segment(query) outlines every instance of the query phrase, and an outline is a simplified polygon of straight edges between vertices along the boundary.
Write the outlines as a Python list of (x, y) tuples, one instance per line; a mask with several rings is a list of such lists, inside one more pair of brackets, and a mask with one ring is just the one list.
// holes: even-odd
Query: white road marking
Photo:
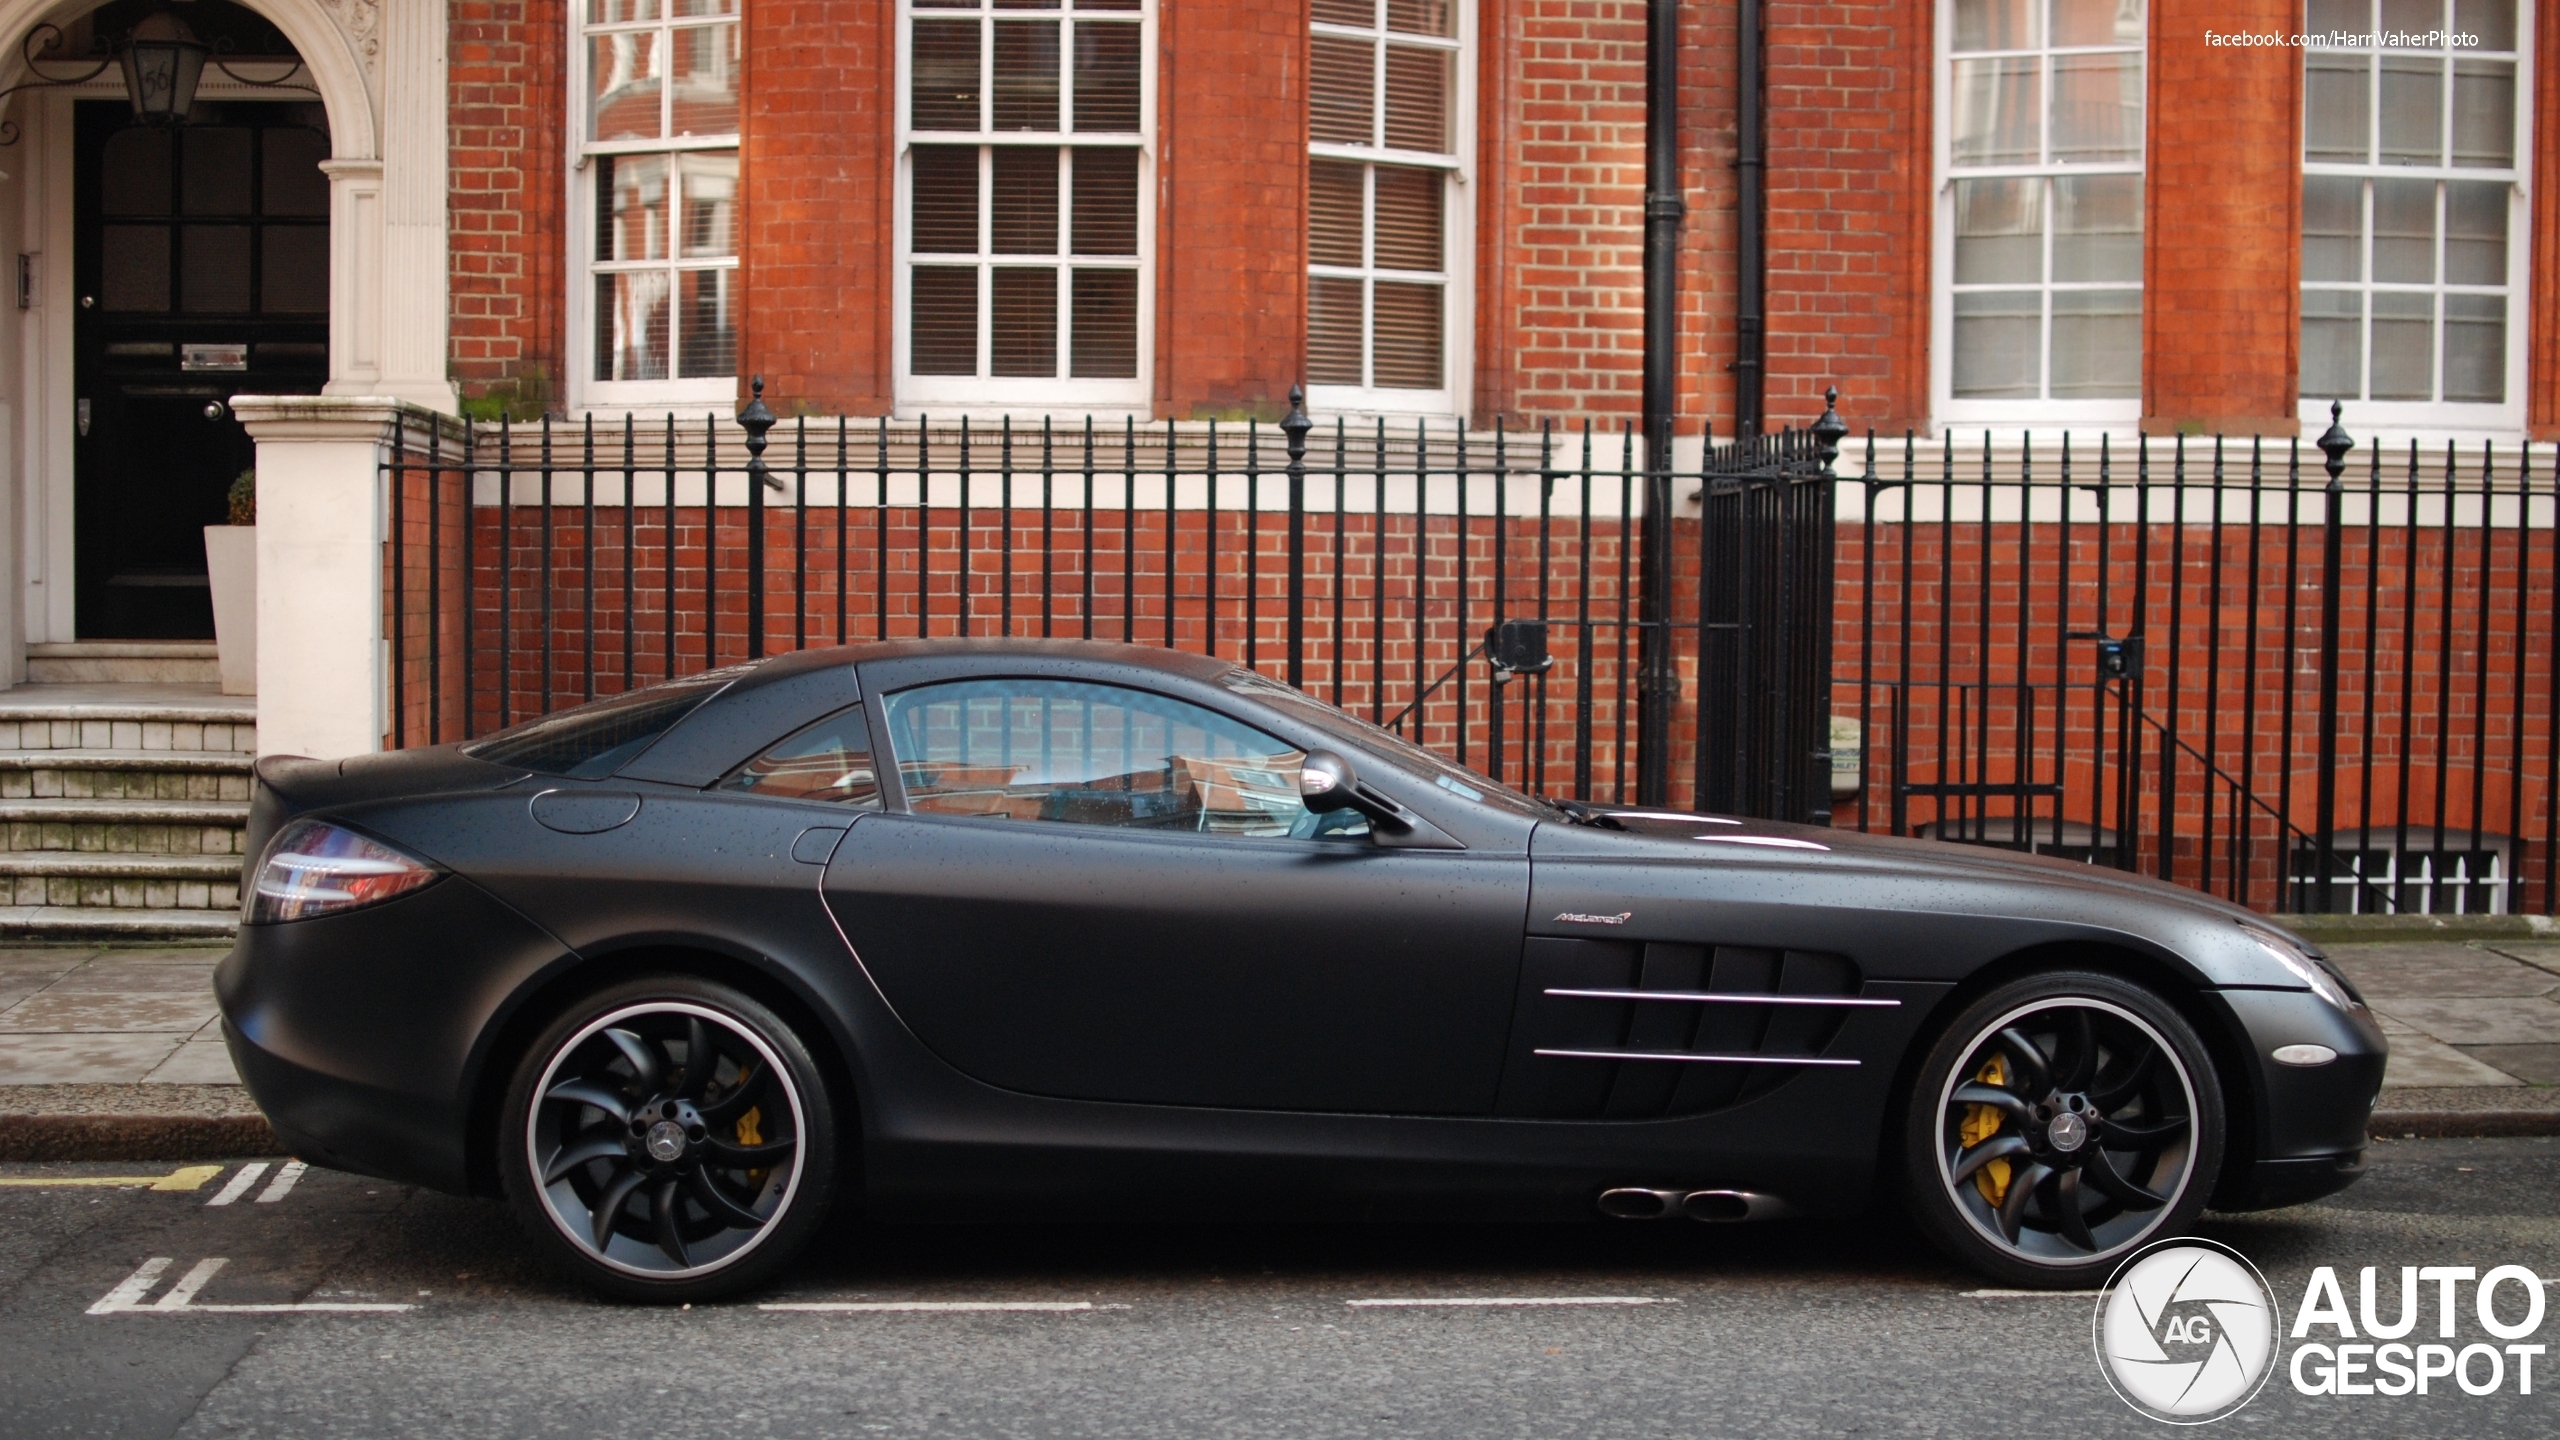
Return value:
[(216, 1257), (199, 1261), (160, 1299), (147, 1305), (141, 1302), (173, 1262), (170, 1257), (152, 1257), (85, 1312), (90, 1315), (125, 1314), (268, 1314), (305, 1312), (402, 1313), (418, 1308), (413, 1304), (373, 1302), (307, 1302), (244, 1304), (198, 1304), (194, 1295), (229, 1263), (226, 1258)]
[(2065, 1298), (2082, 1299), (2098, 1297), (2108, 1293), (2103, 1289), (2051, 1290), (2008, 1289), (1979, 1289), (1961, 1292), (1961, 1298), (1986, 1299), (2042, 1299)]
[(290, 1193), (307, 1168), (304, 1162), (297, 1160), (289, 1160), (278, 1170), (274, 1179), (257, 1198), (257, 1203), (274, 1203), (283, 1199)]
[(1477, 1297), (1455, 1298), (1384, 1298), (1347, 1300), (1345, 1305), (1356, 1308), (1529, 1307), (1572, 1306), (1643, 1306), (1680, 1303), (1676, 1297), (1585, 1296), (1581, 1297)]
[(173, 1262), (170, 1257), (155, 1257), (145, 1261), (137, 1270), (90, 1307), (86, 1313), (97, 1315), (129, 1310), (136, 1308), (136, 1302), (156, 1284), (158, 1276)]
[(234, 1203), (253, 1186), (269, 1167), (267, 1162), (253, 1162), (242, 1167), (218, 1193), (206, 1202), (208, 1207), (228, 1206)]
[(153, 1308), (160, 1310), (180, 1309), (189, 1306), (197, 1292), (227, 1265), (227, 1258), (209, 1258), (200, 1261), (154, 1303)]
[(764, 1311), (834, 1313), (937, 1313), (1016, 1312), (1052, 1313), (1090, 1311), (1097, 1308), (1089, 1302), (959, 1302), (890, 1301), (886, 1302), (767, 1302), (756, 1307)]

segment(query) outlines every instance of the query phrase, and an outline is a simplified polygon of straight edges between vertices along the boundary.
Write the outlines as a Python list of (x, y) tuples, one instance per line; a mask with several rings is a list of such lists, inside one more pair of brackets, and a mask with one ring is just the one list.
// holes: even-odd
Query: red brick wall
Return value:
[(2299, 324), (2300, 52), (2278, 47), (2208, 47), (2206, 31), (2295, 32), (2302, 12), (2295, 0), (2155, 0), (2151, 13), (2143, 364), (2146, 430), (2295, 434)]
[(895, 6), (887, 0), (752, 0), (745, 12), (746, 86), (741, 163), (744, 217), (742, 375), (764, 374), (770, 393), (815, 414), (877, 415), (890, 405), (894, 243)]
[(565, 13), (561, 0), (452, 0), (449, 12), (449, 110), (450, 342), (453, 373), (466, 400), (523, 416), (559, 406), (564, 362)]
[[(1769, 219), (1766, 412), (1771, 424), (1806, 423), (1819, 414), (1825, 387), (1838, 385), (1844, 412), (1886, 431), (1925, 423), (1928, 406), (1932, 36), (1931, 7), (1913, 0), (1842, 0), (1771, 5), (1765, 34)], [(1716, 334), (1708, 351), (1719, 367), (1731, 353), (1729, 334)], [(1731, 70), (1730, 51), (1718, 46), (1719, 63)]]
[[(1768, 412), (1774, 422), (1810, 421), (1833, 383), (1859, 421), (1888, 429), (1925, 422), (1927, 397), (1930, 10), (1912, 0), (1770, 5), (1765, 22)], [(1496, 298), (1481, 338), (1477, 413), (1633, 418), (1640, 406), (1645, 7), (1639, 0), (1516, 0), (1502, 30), (1484, 31), (1487, 49), (1507, 48), (1508, 111), (1489, 111), (1482, 153), (1506, 172), (1495, 218), (1505, 251), (1480, 277)], [(1677, 286), (1682, 335), (1677, 395), (1687, 432), (1703, 417), (1729, 427), (1734, 393), (1736, 10), (1729, 0), (1682, 7), (1680, 37), (1681, 181), (1687, 205)]]
[(1299, 0), (1216, 0), (1199, 4), (1166, 3), (1159, 9), (1156, 395), (1160, 414), (1176, 418), (1253, 414), (1275, 419), (1285, 412), (1288, 390), (1304, 372), (1307, 13)]
[(1644, 114), (1644, 6), (1641, 0), (1514, 0), (1508, 18), (1513, 108), (1503, 129), (1480, 132), (1479, 151), (1500, 154), (1507, 184), (1498, 198), (1504, 311), (1489, 318), (1486, 340), (1500, 357), (1481, 389), (1482, 410), (1536, 417), (1634, 419), (1641, 402), (1641, 246)]

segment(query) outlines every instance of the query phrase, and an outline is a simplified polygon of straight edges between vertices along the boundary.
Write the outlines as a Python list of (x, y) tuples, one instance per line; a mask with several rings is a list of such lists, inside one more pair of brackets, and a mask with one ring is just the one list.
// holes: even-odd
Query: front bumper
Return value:
[[(2368, 1124), (2381, 1087), (2389, 1047), (2371, 1011), (2362, 1007), (2344, 1013), (2307, 991), (2225, 990), (2217, 993), (2232, 1015), (2234, 1040), (2244, 1047), (2252, 1104), (2245, 1155), (2236, 1147), (2213, 1199), (2214, 1208), (2227, 1211), (2257, 1210), (2304, 1203), (2343, 1189), (2363, 1173)], [(2273, 1060), (2273, 1050), (2289, 1045), (2321, 1045), (2336, 1052), (2336, 1059), (2319, 1066), (2291, 1066)]]
[(289, 1149), (308, 1162), (463, 1194), (470, 1188), (471, 1111), (488, 1059), (486, 1051), (509, 1006), (546, 967), (568, 958), (559, 942), (469, 881), (450, 876), (407, 896), (367, 909), (277, 924), (246, 925), (214, 977), (228, 1047), (242, 1080)]

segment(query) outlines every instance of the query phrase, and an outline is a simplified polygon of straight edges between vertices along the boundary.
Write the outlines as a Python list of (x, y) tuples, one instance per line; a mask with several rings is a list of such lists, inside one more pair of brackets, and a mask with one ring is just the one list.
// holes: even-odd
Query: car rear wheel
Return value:
[(1951, 1256), (2000, 1281), (2039, 1289), (2100, 1285), (2119, 1260), (2147, 1241), (2180, 1232), (2199, 1215), (2220, 1167), (2225, 1131), (2220, 1091), (2209, 1056), (2191, 1025), (2158, 995), (2129, 981), (2090, 971), (2032, 976), (1999, 988), (1968, 1007), (1933, 1046), (1910, 1096), (1902, 1147), (1905, 1190), (1917, 1225)]
[(759, 1283), (804, 1247), (829, 1205), (836, 1157), (832, 1108), (823, 1077), (793, 1030), (764, 1005), (728, 987), (684, 976), (619, 984), (572, 1007), (543, 1032), (520, 1063), (506, 1102), (500, 1169), (509, 1198), (538, 1242), (575, 1278), (610, 1297), (666, 1303), (707, 1298)]

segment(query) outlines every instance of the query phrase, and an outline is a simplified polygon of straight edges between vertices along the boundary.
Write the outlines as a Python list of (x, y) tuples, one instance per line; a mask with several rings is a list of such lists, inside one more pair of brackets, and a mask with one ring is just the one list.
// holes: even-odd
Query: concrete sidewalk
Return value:
[[(275, 1143), (240, 1086), (219, 1037), (209, 980), (221, 949), (62, 949), (0, 950), (0, 1159), (165, 1158), (272, 1151)], [(2560, 1134), (2560, 940), (2412, 938), (2399, 934), (2367, 943), (2329, 932), (2322, 942), (2379, 1013), (2394, 1047), (2374, 1133), (2413, 1135)]]

